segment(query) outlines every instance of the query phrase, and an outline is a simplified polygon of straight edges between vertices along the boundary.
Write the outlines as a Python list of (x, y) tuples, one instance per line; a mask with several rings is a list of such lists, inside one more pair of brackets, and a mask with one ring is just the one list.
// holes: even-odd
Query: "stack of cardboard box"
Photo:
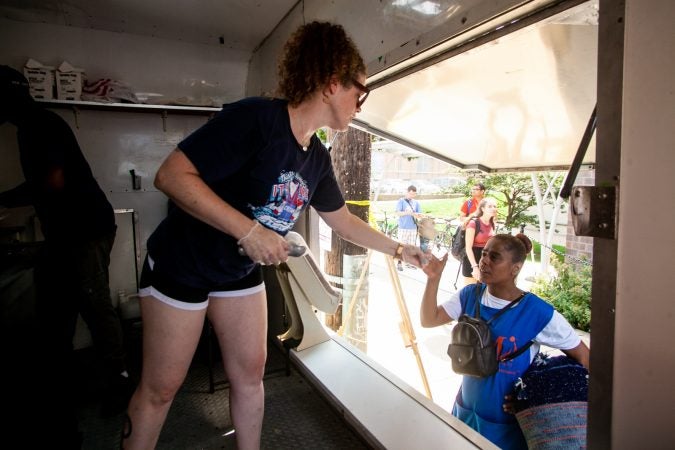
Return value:
[(64, 61), (55, 72), (54, 67), (44, 65), (33, 59), (29, 59), (24, 66), (24, 73), (29, 83), (30, 92), (33, 98), (43, 100), (50, 100), (54, 98), (54, 87), (56, 87), (56, 98), (60, 100), (80, 100), (81, 96), (84, 74), (83, 70), (75, 67)]

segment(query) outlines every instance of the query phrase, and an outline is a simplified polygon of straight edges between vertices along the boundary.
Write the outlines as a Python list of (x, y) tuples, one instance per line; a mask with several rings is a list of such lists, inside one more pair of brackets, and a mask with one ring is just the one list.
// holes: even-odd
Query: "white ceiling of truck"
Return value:
[[(483, 36), (454, 36), (446, 46), (446, 56), (435, 47), (369, 77), (368, 84), (374, 88), (355, 125), (462, 168), (489, 171), (563, 169), (571, 164), (596, 102), (597, 30), (597, 0), (575, 6), (571, 0), (572, 8), (536, 21), (509, 34), (499, 31), (521, 20), (517, 8), (495, 16), (492, 24), (483, 24)], [(50, 23), (214, 45), (253, 52), (292, 9), (297, 0), (253, 1), (204, 1), (196, 8), (194, 3), (181, 0), (145, 1), (131, 0), (0, 0), (0, 15), (10, 20)], [(595, 144), (592, 139), (583, 163), (594, 164)], [(557, 2), (538, 0), (522, 4), (531, 8)], [(410, 61), (416, 61), (420, 69), (410, 68)], [(400, 65), (405, 74), (397, 74)]]
[(0, 0), (0, 15), (11, 20), (46, 23), (155, 37), (203, 44), (224, 45), (228, 48), (252, 52), (277, 25), (295, 4), (298, 0), (276, 0), (272, 1), (254, 0), (201, 0), (197, 1), (171, 0), (152, 1), (143, 0)]

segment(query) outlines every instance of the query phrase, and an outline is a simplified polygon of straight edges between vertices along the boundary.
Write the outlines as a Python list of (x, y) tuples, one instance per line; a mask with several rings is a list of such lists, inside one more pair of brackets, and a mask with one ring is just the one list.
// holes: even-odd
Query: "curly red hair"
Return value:
[(345, 86), (350, 86), (354, 78), (361, 74), (365, 74), (365, 65), (361, 56), (354, 43), (341, 25), (315, 21), (301, 26), (293, 33), (284, 46), (283, 53), (278, 66), (278, 75), (279, 79), (278, 94), (282, 97), (287, 99), (292, 106), (296, 106), (308, 98), (327, 83), (332, 76), (336, 76), (340, 83)]

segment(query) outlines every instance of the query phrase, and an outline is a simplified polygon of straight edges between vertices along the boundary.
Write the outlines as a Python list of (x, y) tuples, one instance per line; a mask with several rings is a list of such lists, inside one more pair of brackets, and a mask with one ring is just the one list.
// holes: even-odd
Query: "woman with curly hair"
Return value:
[[(516, 286), (516, 279), (532, 246), (531, 241), (523, 234), (516, 235), (498, 234), (489, 239), (482, 252), (478, 267), (481, 283), (472, 284), (456, 292), (446, 301), (437, 305), (437, 295), (441, 276), (447, 260), (447, 254), (442, 260), (429, 255), (430, 260), (423, 269), (428, 278), (420, 310), (421, 326), (426, 327), (439, 326), (458, 319), (463, 313), (474, 317), (477, 301), (480, 301), (480, 316), (487, 321), (504, 308), (508, 308), (490, 324), (500, 360), (497, 374), (482, 378), (465, 375), (455, 401), (452, 414), (503, 449), (527, 449), (526, 441), (512, 412), (512, 405), (505, 397), (512, 392), (515, 381), (526, 372), (542, 344), (557, 349), (587, 368), (589, 364), (589, 350), (566, 319), (549, 304), (534, 294), (523, 291)], [(529, 345), (529, 349), (508, 360), (508, 354), (517, 354), (518, 349)]]
[(148, 253), (141, 276), (141, 303), (143, 322), (143, 369), (139, 385), (129, 405), (124, 448), (146, 449), (155, 447), (171, 403), (184, 380), (199, 341), (206, 316), (212, 322), (221, 350), (225, 372), (230, 385), (230, 411), (239, 449), (259, 449), (264, 403), (263, 376), (266, 356), (267, 308), (261, 265), (282, 263), (288, 259), (289, 245), (283, 236), (292, 228), (302, 211), (311, 205), (335, 232), (348, 241), (421, 265), (423, 253), (415, 246), (404, 246), (377, 231), (348, 211), (334, 175), (329, 154), (315, 134), (323, 126), (343, 132), (360, 109), (370, 91), (365, 87), (365, 65), (354, 44), (340, 25), (315, 22), (298, 27), (285, 45), (278, 72), (280, 98), (247, 98), (225, 106), (213, 119), (184, 139), (160, 166), (154, 184), (177, 205), (151, 235), (147, 244)]

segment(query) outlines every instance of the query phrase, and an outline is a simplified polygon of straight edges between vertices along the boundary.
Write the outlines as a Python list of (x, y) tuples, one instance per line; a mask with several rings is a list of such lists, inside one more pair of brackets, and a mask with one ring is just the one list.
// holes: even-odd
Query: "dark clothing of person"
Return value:
[[(106, 377), (107, 389), (103, 404), (105, 409), (112, 409), (111, 402), (123, 402), (115, 413), (126, 407), (131, 386), (118, 390), (119, 383), (123, 382), (119, 373), (126, 370), (122, 331), (117, 314), (111, 303), (108, 282), (108, 268), (115, 231), (96, 239), (69, 242), (46, 240), (35, 268), (36, 302), (40, 341), (36, 349), (39, 356), (34, 372), (38, 375), (29, 388), (44, 386), (44, 391), (37, 389), (30, 414), (32, 426), (39, 424), (41, 431), (34, 436), (38, 448), (48, 448), (58, 442), (65, 448), (79, 448), (78, 443), (81, 436), (77, 429), (77, 387), (74, 382), (80, 377), (75, 372), (75, 363), (72, 344), (79, 312), (88, 326), (97, 352), (102, 360)], [(123, 397), (118, 400), (113, 399), (114, 394)]]
[(88, 325), (95, 347), (105, 366), (107, 374), (117, 375), (126, 370), (122, 331), (117, 313), (110, 300), (109, 279), (108, 269), (110, 261), (110, 253), (115, 239), (115, 230), (105, 235), (94, 239), (79, 241), (60, 241), (46, 240), (35, 274), (35, 279), (38, 290), (38, 317), (47, 319), (41, 325), (46, 333), (60, 345), (64, 345), (60, 352), (72, 351), (72, 342), (75, 332), (78, 312)]
[[(472, 273), (473, 269), (472, 265), (465, 253), (462, 259), (462, 266), (461, 264), (462, 275), (465, 277), (473, 277)], [(472, 247), (470, 251), (472, 251), (474, 255), (476, 261), (479, 262), (482, 256), (482, 252), (485, 247)]]
[(16, 388), (25, 395), (10, 399), (10, 404), (17, 405), (16, 423), (22, 428), (28, 422), (35, 427), (35, 432), (25, 436), (24, 445), (57, 445), (76, 449), (82, 436), (77, 430), (73, 342), (77, 318), (80, 313), (90, 329), (95, 348), (101, 357), (111, 385), (117, 383), (126, 367), (121, 323), (111, 302), (108, 271), (116, 230), (114, 210), (96, 181), (69, 125), (57, 114), (28, 99), (16, 105), (3, 105), (17, 127), (17, 137), (22, 168), (26, 181), (21, 185), (0, 195), (0, 205), (11, 207), (33, 204), (45, 239), (34, 266), (35, 298), (35, 339), (23, 349), (30, 354), (27, 372), (31, 372)]
[(213, 286), (210, 290), (183, 285), (172, 278), (164, 275), (153, 270), (154, 266), (154, 262), (147, 254), (142, 268), (139, 286), (141, 294), (147, 289), (151, 287), (155, 289), (162, 294), (172, 299), (186, 303), (197, 304), (208, 301), (210, 292), (216, 292), (239, 291), (253, 288), (262, 284), (264, 281), (262, 269), (259, 265), (248, 274), (242, 278), (219, 286)]
[[(495, 235), (495, 228), (491, 225), (487, 226), (481, 222), (477, 217), (468, 221), (466, 227), (476, 230), (476, 226), (478, 226), (478, 231), (474, 235), (474, 241), (471, 251), (472, 249), (476, 262), (478, 263), (482, 256), (482, 252), (488, 240)], [(462, 261), (462, 274), (466, 277), (472, 277), (473, 268), (465, 252)]]
[(42, 329), (51, 329), (50, 340), (64, 351), (71, 350), (77, 316), (80, 312), (90, 329), (95, 346), (109, 368), (119, 373), (125, 370), (121, 326), (110, 297), (108, 273), (111, 251), (116, 231), (114, 211), (95, 179), (70, 127), (60, 116), (36, 103), (32, 103), (26, 107), (16, 128), (22, 168), (26, 181), (18, 187), (0, 194), (0, 204), (8, 207), (33, 204), (46, 240), (36, 268), (38, 317)]
[[(221, 198), (244, 215), (257, 221), (262, 225), (282, 235), (290, 231), (302, 211), (310, 204), (319, 211), (335, 211), (344, 205), (344, 200), (334, 175), (328, 151), (314, 134), (306, 151), (299, 146), (291, 130), (286, 101), (281, 99), (247, 98), (231, 104), (226, 104), (216, 116), (179, 143), (178, 147), (195, 166), (204, 182)], [(247, 257), (239, 255), (235, 238), (207, 224), (178, 208), (174, 208), (148, 239), (148, 253), (154, 262), (153, 272), (188, 287), (213, 291), (218, 287), (243, 278), (253, 270), (256, 264)]]
[[(98, 185), (70, 127), (60, 116), (35, 104), (28, 110), (22, 123), (18, 125), (17, 136), (22, 168), (26, 182), (18, 187), (0, 195), (0, 205), (10, 207), (30, 204), (34, 206), (41, 225), (43, 234), (47, 240), (74, 240), (82, 241), (93, 238), (99, 238), (116, 230), (114, 212), (104, 193)], [(62, 187), (50, 187), (53, 169), (62, 169), (65, 181)]]

